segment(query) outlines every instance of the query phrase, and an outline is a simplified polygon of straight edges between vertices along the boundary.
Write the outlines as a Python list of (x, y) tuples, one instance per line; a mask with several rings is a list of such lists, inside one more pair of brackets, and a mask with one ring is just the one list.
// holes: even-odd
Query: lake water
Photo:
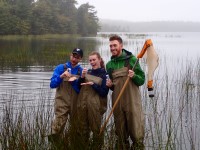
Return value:
[[(49, 88), (49, 81), (51, 77), (53, 69), (58, 63), (63, 63), (68, 59), (68, 55), (64, 59), (63, 56), (60, 60), (56, 58), (58, 61), (55, 60), (56, 64), (47, 63), (46, 61), (51, 62), (51, 59), (48, 60), (46, 57), (55, 54), (51, 51), (56, 51), (60, 49), (66, 49), (66, 51), (70, 51), (71, 46), (66, 46), (70, 43), (63, 39), (62, 41), (50, 39), (43, 40), (37, 41), (33, 40), (28, 42), (24, 39), (19, 42), (13, 41), (6, 41), (3, 46), (1, 44), (0, 49), (1, 53), (0, 60), (1, 65), (0, 66), (0, 76), (1, 80), (0, 87), (0, 94), (7, 90), (11, 90), (15, 89), (20, 90), (28, 89)], [(167, 65), (167, 66), (158, 68), (161, 68), (169, 69), (165, 67), (169, 66), (173, 71), (173, 67), (176, 70), (183, 67), (179, 65), (184, 65), (188, 62), (197, 60), (200, 56), (200, 49), (199, 45), (200, 41), (200, 33), (119, 33), (122, 37), (124, 41), (124, 48), (130, 51), (135, 55), (140, 51), (144, 43), (145, 39), (152, 39), (154, 47), (158, 54), (160, 58), (160, 65)], [(90, 51), (94, 50), (98, 50), (101, 54), (105, 62), (106, 62), (110, 59), (110, 55), (108, 37), (109, 33), (100, 33), (95, 37), (79, 39), (74, 40), (85, 42), (84, 49), (87, 50), (84, 58), (82, 62), (84, 66), (88, 64), (87, 55)], [(31, 55), (27, 52), (27, 56), (29, 60), (32, 59), (32, 55), (38, 59), (32, 60), (36, 62), (27, 62), (27, 67), (26, 64), (20, 66), (21, 63), (17, 64), (2, 64), (2, 58), (6, 58), (15, 59), (15, 55), (19, 55), (22, 51), (31, 51)], [(40, 58), (42, 51), (48, 54)], [(38, 62), (38, 60), (43, 59), (45, 58), (45, 62)], [(76, 43), (74, 47), (78, 46), (79, 47), (83, 46)], [(5, 42), (0, 40), (0, 44), (1, 43)], [(26, 44), (26, 47), (23, 45)]]
[[(159, 66), (155, 72), (154, 77), (154, 85), (155, 97), (153, 101), (147, 97), (146, 85), (141, 87), (144, 109), (146, 116), (146, 124), (152, 125), (154, 128), (146, 127), (146, 145), (153, 145), (151, 139), (153, 135), (159, 143), (159, 138), (165, 139), (169, 126), (165, 126), (171, 117), (173, 124), (173, 138), (184, 139), (186, 140), (177, 142), (182, 146), (174, 146), (178, 149), (198, 148), (200, 144), (198, 134), (200, 131), (200, 77), (200, 49), (199, 45), (200, 41), (200, 33), (191, 32), (183, 33), (165, 33), (118, 33), (124, 39), (124, 48), (130, 51), (135, 55), (137, 55), (143, 46), (145, 39), (152, 39), (154, 47), (159, 56)], [(54, 68), (57, 64), (62, 63), (68, 60), (70, 51), (75, 47), (79, 47), (84, 49), (84, 57), (82, 63), (83, 67), (88, 67), (87, 54), (94, 50), (96, 50), (100, 52), (105, 62), (107, 62), (110, 58), (109, 43), (108, 38), (110, 33), (98, 33), (97, 37), (91, 37), (67, 39), (28, 39), (24, 38), (16, 40), (8, 40), (0, 39), (0, 109), (2, 110), (5, 105), (10, 102), (10, 99), (14, 99), (18, 102), (13, 107), (19, 108), (22, 102), (26, 104), (26, 106), (37, 106), (37, 103), (41, 98), (41, 93), (45, 94), (42, 97), (50, 100), (50, 105), (53, 106), (55, 90), (49, 88), (50, 79)], [(140, 60), (141, 66), (147, 72), (145, 58)], [(153, 134), (153, 133), (163, 132), (163, 135)]]

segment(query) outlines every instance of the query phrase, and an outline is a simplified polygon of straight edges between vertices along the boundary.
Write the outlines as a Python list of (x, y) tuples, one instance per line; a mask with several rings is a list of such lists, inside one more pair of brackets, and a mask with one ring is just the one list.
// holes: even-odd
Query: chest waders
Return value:
[[(77, 99), (78, 94), (76, 92), (73, 88), (71, 84), (69, 83), (67, 78), (64, 78), (62, 82), (56, 90), (54, 107), (55, 117), (55, 118), (52, 125), (52, 134), (59, 134), (63, 131), (67, 121), (69, 118), (70, 115), (70, 121), (74, 120), (73, 119), (73, 117), (76, 111)], [(76, 76), (75, 74), (74, 76)]]
[[(125, 144), (129, 136), (133, 142), (139, 142), (143, 140), (144, 136), (144, 117), (142, 109), (141, 97), (139, 89), (139, 87), (137, 86), (130, 80), (123, 94), (122, 95), (120, 100), (113, 113), (114, 115), (114, 120), (116, 129), (116, 133), (118, 137), (118, 142), (125, 142)], [(128, 72), (128, 68), (127, 67), (123, 67), (123, 68), (115, 70), (112, 73), (114, 88), (112, 95), (112, 104), (114, 104), (119, 94), (122, 87), (123, 87), (125, 80), (126, 82)]]
[[(87, 149), (88, 143), (89, 145), (90, 131), (94, 132), (93, 133), (93, 144), (100, 148), (102, 146), (103, 142), (103, 136), (98, 136), (101, 125), (102, 117), (106, 110), (107, 106), (107, 97), (102, 97), (93, 89), (91, 85), (83, 85), (78, 96), (77, 106), (77, 112), (78, 120), (77, 125), (78, 123), (78, 127), (79, 141), (80, 147)], [(102, 81), (102, 78), (87, 74), (85, 78), (85, 82), (87, 82), (91, 81), (99, 85), (101, 85)]]

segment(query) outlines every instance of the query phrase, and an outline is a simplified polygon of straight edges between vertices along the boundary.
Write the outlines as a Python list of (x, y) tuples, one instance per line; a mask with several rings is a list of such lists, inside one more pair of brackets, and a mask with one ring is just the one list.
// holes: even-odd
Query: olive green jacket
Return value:
[[(134, 65), (137, 59), (132, 53), (124, 49), (122, 49), (122, 53), (121, 56), (117, 57), (114, 57), (112, 56), (110, 61), (106, 64), (106, 69), (111, 78), (112, 78), (112, 71), (116, 69), (121, 69), (119, 68), (127, 67), (127, 65), (126, 67), (127, 61), (130, 66), (131, 69)], [(135, 73), (132, 79), (133, 82), (138, 86), (140, 86), (144, 84), (145, 80), (145, 74), (143, 70), (141, 68), (139, 63), (138, 63), (135, 68), (134, 71)]]

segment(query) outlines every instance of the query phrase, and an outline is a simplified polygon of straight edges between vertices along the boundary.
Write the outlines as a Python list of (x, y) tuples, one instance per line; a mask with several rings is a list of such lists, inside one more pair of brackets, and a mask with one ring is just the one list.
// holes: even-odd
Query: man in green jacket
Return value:
[(123, 42), (121, 37), (117, 35), (114, 35), (109, 38), (111, 55), (112, 53), (111, 59), (106, 65), (106, 69), (110, 76), (111, 80), (107, 80), (107, 85), (112, 91), (113, 89), (112, 96), (112, 104), (114, 104), (127, 78), (130, 77), (131, 79), (128, 84), (117, 105), (113, 112), (117, 138), (117, 143), (116, 145), (118, 149), (129, 149), (129, 143), (128, 139), (130, 135), (132, 142), (132, 148), (137, 149), (144, 149), (143, 143), (144, 135), (144, 115), (142, 109), (141, 94), (140, 96), (139, 86), (143, 85), (145, 81), (145, 75), (138, 62), (133, 72), (132, 68), (137, 59), (132, 53), (124, 49), (123, 48)]

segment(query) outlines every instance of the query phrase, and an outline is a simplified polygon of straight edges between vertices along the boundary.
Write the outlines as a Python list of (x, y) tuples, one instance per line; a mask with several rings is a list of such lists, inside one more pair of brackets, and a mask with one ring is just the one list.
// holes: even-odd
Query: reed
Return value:
[[(155, 98), (149, 98), (145, 85), (141, 87), (143, 104), (143, 107), (145, 114), (146, 121), (145, 126), (145, 140), (144, 138), (145, 149), (157, 149), (161, 150), (164, 149), (169, 150), (173, 149), (182, 150), (190, 149), (197, 150), (200, 146), (200, 140), (199, 136), (200, 126), (200, 70), (200, 60), (198, 59), (194, 61), (188, 61), (186, 65), (184, 61), (179, 61), (180, 70), (174, 69), (175, 71), (166, 68), (166, 63), (164, 60), (155, 74), (154, 85)], [(51, 124), (53, 117), (53, 100), (51, 97), (52, 91), (46, 91), (41, 89), (33, 102), (27, 105), (27, 99), (22, 95), (16, 99), (15, 94), (9, 94), (9, 102), (4, 102), (1, 112), (0, 137), (0, 148), (3, 149), (47, 149), (57, 149), (47, 140), (47, 136), (50, 132)], [(104, 144), (103, 149), (114, 149), (116, 137), (114, 131), (115, 127), (112, 118), (104, 133)], [(70, 145), (69, 137), (73, 137), (73, 134), (67, 126), (66, 128), (67, 134), (63, 134), (65, 144), (63, 148), (76, 149), (76, 143)], [(5, 95), (0, 97), (2, 102)]]
[[(143, 95), (146, 95), (143, 97), (144, 103), (143, 103), (146, 119), (146, 130), (145, 145), (147, 149), (198, 149), (200, 144), (198, 134), (200, 130), (199, 125), (200, 123), (198, 119), (200, 114), (199, 109), (199, 91), (200, 87), (199, 80), (200, 82), (199, 70), (200, 72), (199, 65), (200, 60), (198, 59), (193, 61), (189, 61), (183, 64), (177, 64), (180, 66), (184, 66), (180, 70), (176, 68), (176, 71), (168, 70), (164, 67), (159, 68), (158, 72), (162, 70), (162, 74), (157, 75), (155, 81), (155, 88), (154, 86), (155, 94), (155, 98), (148, 98), (147, 95), (146, 89), (143, 89)], [(163, 72), (162, 68), (165, 68), (165, 71)]]
[(26, 95), (22, 95), (19, 97), (17, 97), (15, 92), (9, 95), (10, 99), (10, 101), (5, 104), (2, 109), (1, 118), (2, 122), (0, 126), (0, 131), (1, 129), (0, 135), (1, 149), (21, 149), (48, 149), (49, 147), (46, 137), (47, 133), (49, 133), (52, 115), (52, 108), (48, 97), (44, 95), (47, 93), (43, 90), (42, 91), (41, 89), (42, 93), (38, 93), (37, 97), (39, 97), (38, 101), (33, 101), (28, 104), (27, 103), (27, 99), (24, 99)]

